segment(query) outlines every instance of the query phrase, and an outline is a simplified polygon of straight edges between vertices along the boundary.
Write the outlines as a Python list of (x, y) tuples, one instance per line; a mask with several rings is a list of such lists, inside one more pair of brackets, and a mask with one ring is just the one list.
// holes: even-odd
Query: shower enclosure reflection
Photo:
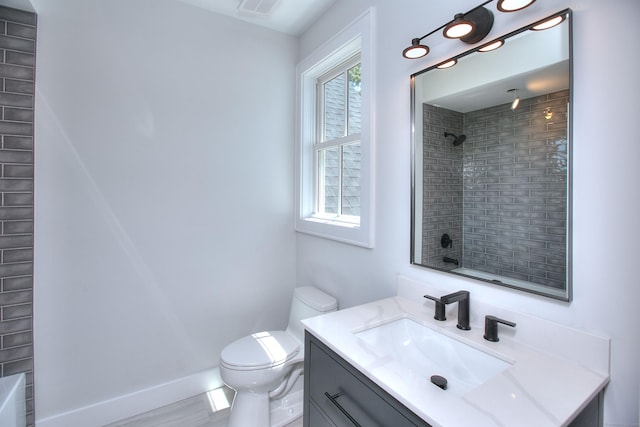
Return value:
[[(570, 70), (569, 19), (560, 26), (543, 32), (532, 32), (526, 28), (514, 33), (497, 52), (462, 55), (455, 67), (445, 70), (429, 69), (412, 76), (414, 135), (412, 246), (412, 263), (564, 300), (570, 300), (569, 141)], [(514, 88), (520, 101), (516, 109), (512, 109)]]

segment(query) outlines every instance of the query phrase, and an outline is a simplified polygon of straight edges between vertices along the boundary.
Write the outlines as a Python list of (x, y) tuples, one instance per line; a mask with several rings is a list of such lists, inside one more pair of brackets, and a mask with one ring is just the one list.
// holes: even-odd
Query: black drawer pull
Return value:
[(327, 392), (324, 392), (325, 396), (344, 414), (353, 425), (357, 427), (361, 427), (361, 425), (337, 402), (337, 398), (341, 396), (342, 394), (341, 392), (331, 395)]

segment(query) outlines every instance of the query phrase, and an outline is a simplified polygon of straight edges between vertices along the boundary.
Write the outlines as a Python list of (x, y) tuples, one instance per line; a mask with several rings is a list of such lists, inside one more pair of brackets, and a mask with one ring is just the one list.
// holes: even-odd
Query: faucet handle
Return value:
[(432, 300), (435, 302), (435, 310), (434, 319), (435, 319), (439, 321), (444, 321), (446, 320), (445, 311), (445, 305), (441, 300), (440, 298), (435, 297), (428, 295), (424, 295), (424, 298)]
[(485, 328), (484, 339), (493, 342), (499, 341), (498, 334), (498, 323), (501, 323), (511, 327), (515, 327), (516, 323), (505, 320), (492, 315), (486, 315), (485, 318)]

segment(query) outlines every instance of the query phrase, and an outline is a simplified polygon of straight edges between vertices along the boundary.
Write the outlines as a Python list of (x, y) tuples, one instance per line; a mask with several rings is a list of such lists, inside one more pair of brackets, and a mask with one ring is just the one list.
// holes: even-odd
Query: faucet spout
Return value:
[(462, 330), (470, 330), (469, 313), (469, 302), (470, 296), (469, 292), (464, 290), (460, 290), (451, 294), (446, 295), (440, 298), (440, 300), (444, 305), (456, 302), (458, 303), (458, 320), (457, 327)]

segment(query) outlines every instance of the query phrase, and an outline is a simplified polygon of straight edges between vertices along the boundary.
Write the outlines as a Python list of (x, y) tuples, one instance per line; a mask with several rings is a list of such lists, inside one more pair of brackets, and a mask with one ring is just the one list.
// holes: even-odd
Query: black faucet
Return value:
[(499, 341), (498, 334), (498, 322), (503, 324), (511, 327), (515, 327), (516, 323), (512, 322), (496, 317), (492, 315), (486, 315), (485, 318), (485, 328), (484, 339), (493, 342)]
[(446, 263), (452, 263), (456, 265), (457, 267), (459, 264), (459, 263), (458, 259), (452, 258), (445, 256), (443, 258), (443, 262)]
[(441, 303), (446, 305), (447, 304), (455, 302), (458, 302), (458, 320), (457, 327), (462, 330), (471, 330), (469, 319), (469, 300), (470, 296), (469, 291), (461, 290), (454, 293), (446, 295), (440, 298)]
[(440, 298), (435, 297), (428, 295), (424, 295), (424, 299), (425, 298), (435, 301), (435, 310), (434, 319), (439, 320), (437, 321), (442, 321), (446, 320), (445, 313), (445, 305), (441, 300)]

